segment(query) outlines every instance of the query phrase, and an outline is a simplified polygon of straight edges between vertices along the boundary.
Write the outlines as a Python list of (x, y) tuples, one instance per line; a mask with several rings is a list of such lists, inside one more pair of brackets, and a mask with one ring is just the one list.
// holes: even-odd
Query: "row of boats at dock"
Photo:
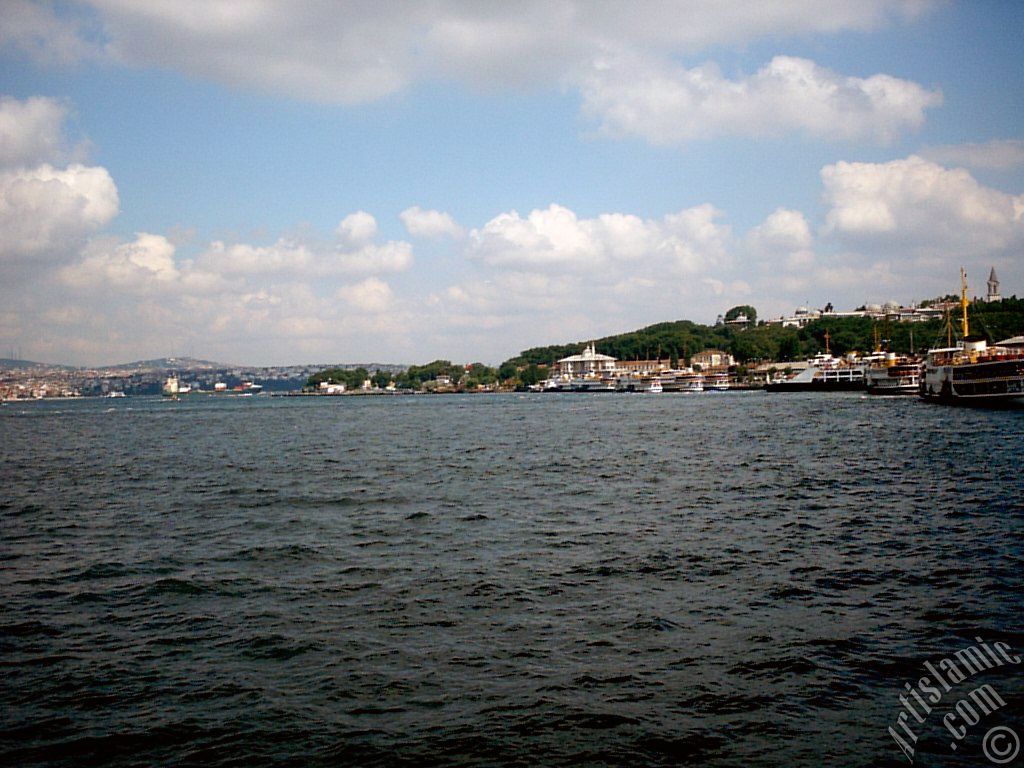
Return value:
[(657, 394), (673, 392), (684, 393), (698, 393), (708, 391), (726, 391), (736, 387), (730, 381), (728, 372), (704, 373), (688, 370), (669, 370), (646, 376), (594, 376), (560, 377), (549, 379), (531, 387), (532, 391), (547, 392), (635, 392)]
[[(961, 339), (954, 344), (952, 323), (948, 317), (946, 345), (930, 349), (924, 357), (894, 354), (877, 345), (872, 355), (836, 358), (828, 352), (828, 336), (826, 332), (826, 352), (808, 360), (803, 369), (791, 375), (767, 380), (763, 389), (769, 392), (820, 392), (863, 391), (875, 395), (914, 395), (931, 402), (966, 405), (999, 405), (1017, 402), (1024, 404), (1024, 336), (1017, 336), (990, 346), (983, 336), (971, 335), (969, 327), (966, 274), (961, 270)], [(724, 391), (734, 387), (726, 373), (706, 373), (684, 370), (661, 372), (643, 377), (617, 377), (609, 375), (552, 378), (533, 388), (538, 391), (555, 392), (683, 392)]]
[(953, 343), (953, 323), (948, 317), (946, 345), (929, 349), (924, 359), (911, 356), (900, 357), (876, 350), (874, 355), (859, 359), (839, 360), (827, 355), (817, 357), (798, 375), (765, 385), (768, 391), (827, 391), (863, 389), (872, 394), (917, 395), (927, 401), (948, 404), (971, 405), (998, 405), (1024, 402), (1024, 336), (1016, 336), (989, 346), (985, 337), (971, 334), (969, 325), (966, 274), (961, 269), (961, 298), (960, 341)]
[[(806, 367), (794, 375), (766, 381), (764, 389), (769, 392), (825, 392), (864, 391), (873, 395), (915, 395), (930, 401), (955, 404), (997, 404), (1018, 400), (1024, 403), (1024, 337), (1015, 337), (989, 347), (984, 339), (968, 336), (957, 344), (930, 350), (924, 358), (880, 352), (864, 357), (837, 358), (829, 354), (820, 354), (808, 361)], [(594, 376), (552, 378), (532, 387), (535, 392), (637, 392), (654, 394), (714, 392), (742, 388), (730, 380), (727, 373), (704, 373), (684, 370), (663, 372), (647, 377), (626, 377)]]

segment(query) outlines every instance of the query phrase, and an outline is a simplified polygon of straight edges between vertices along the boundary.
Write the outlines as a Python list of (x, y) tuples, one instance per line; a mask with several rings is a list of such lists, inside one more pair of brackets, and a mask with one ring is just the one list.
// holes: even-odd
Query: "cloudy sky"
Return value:
[(803, 305), (851, 308), (866, 302), (917, 300), (956, 290), (962, 264), (977, 294), (994, 265), (1006, 295), (1024, 292), (1024, 3), (863, 0), (691, 0), (628, 2), (593, 0), (395, 0), (87, 0), (57, 3), (5, 0), (0, 6), (0, 352), (53, 363), (100, 364), (179, 354), (254, 365), (330, 361), (425, 362), (435, 358), (496, 363), (529, 346), (592, 338), (674, 318), (710, 322), (732, 305), (750, 303), (766, 318)]

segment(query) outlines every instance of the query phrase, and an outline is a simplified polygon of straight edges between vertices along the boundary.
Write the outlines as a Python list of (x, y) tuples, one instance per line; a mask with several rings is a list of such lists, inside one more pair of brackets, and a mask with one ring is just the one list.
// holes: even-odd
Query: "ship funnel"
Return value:
[(969, 336), (963, 340), (963, 348), (966, 353), (981, 353), (985, 351), (987, 347), (987, 343), (985, 337)]

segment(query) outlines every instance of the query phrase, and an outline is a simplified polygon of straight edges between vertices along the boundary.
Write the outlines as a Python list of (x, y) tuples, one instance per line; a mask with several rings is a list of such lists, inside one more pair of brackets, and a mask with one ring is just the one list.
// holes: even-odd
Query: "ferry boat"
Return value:
[(954, 347), (951, 337), (947, 339), (947, 346), (929, 350), (920, 384), (920, 395), (924, 400), (947, 404), (974, 405), (997, 405), (1013, 403), (1024, 403), (1024, 351), (1010, 340), (989, 347), (984, 336), (971, 336), (969, 330), (966, 273), (961, 268), (961, 320), (963, 340)]
[(921, 364), (919, 360), (908, 357), (899, 357), (893, 353), (886, 353), (879, 359), (869, 361), (864, 372), (866, 389), (869, 394), (884, 395), (916, 395), (919, 391)]
[(600, 393), (618, 391), (615, 380), (596, 377), (560, 377), (542, 382), (542, 391), (552, 393), (583, 392)]
[(684, 393), (700, 393), (704, 391), (704, 378), (702, 374), (697, 372), (687, 371), (677, 375), (675, 381), (677, 391)]
[(825, 353), (820, 353), (808, 361), (804, 370), (789, 378), (767, 382), (764, 389), (769, 392), (844, 391), (862, 391), (865, 386), (865, 368), (863, 364), (857, 364), (833, 357), (829, 350), (829, 335), (826, 331), (825, 336)]
[(707, 391), (728, 391), (730, 387), (727, 373), (715, 373), (704, 376), (704, 389)]

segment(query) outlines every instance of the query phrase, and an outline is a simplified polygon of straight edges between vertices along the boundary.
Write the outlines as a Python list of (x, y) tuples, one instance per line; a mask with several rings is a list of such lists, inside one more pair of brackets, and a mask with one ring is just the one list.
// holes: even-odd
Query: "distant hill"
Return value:
[(0, 358), (0, 368), (13, 369), (31, 368), (35, 367), (60, 368), (68, 367), (69, 366), (53, 365), (25, 360), (6, 358)]
[(396, 374), (402, 373), (410, 368), (410, 365), (403, 364), (383, 363), (335, 363), (331, 364), (327, 364), (311, 366), (322, 370), (330, 369), (353, 370), (361, 368), (373, 373), (379, 370), (387, 373)]
[[(760, 360), (791, 361), (803, 359), (825, 349), (825, 333), (829, 334), (829, 349), (837, 355), (853, 351), (867, 352), (873, 349), (875, 332), (889, 341), (889, 348), (897, 353), (920, 352), (944, 340), (943, 321), (933, 320), (923, 323), (878, 322), (865, 317), (825, 317), (811, 322), (803, 328), (784, 328), (778, 324), (737, 327), (723, 325), (707, 326), (684, 320), (660, 323), (630, 332), (594, 339), (597, 352), (623, 360), (663, 358), (685, 362), (689, 356), (708, 348), (718, 348), (730, 352), (740, 364)], [(1024, 300), (1012, 297), (996, 303), (974, 302), (969, 311), (972, 332), (984, 334), (991, 343), (1024, 333)], [(548, 365), (565, 356), (580, 353), (590, 340), (526, 349), (504, 364), (520, 368), (529, 364)]]
[(190, 370), (217, 370), (238, 367), (233, 365), (185, 357), (170, 358), (160, 358), (113, 365), (99, 366), (105, 370), (138, 369), (167, 369)]

